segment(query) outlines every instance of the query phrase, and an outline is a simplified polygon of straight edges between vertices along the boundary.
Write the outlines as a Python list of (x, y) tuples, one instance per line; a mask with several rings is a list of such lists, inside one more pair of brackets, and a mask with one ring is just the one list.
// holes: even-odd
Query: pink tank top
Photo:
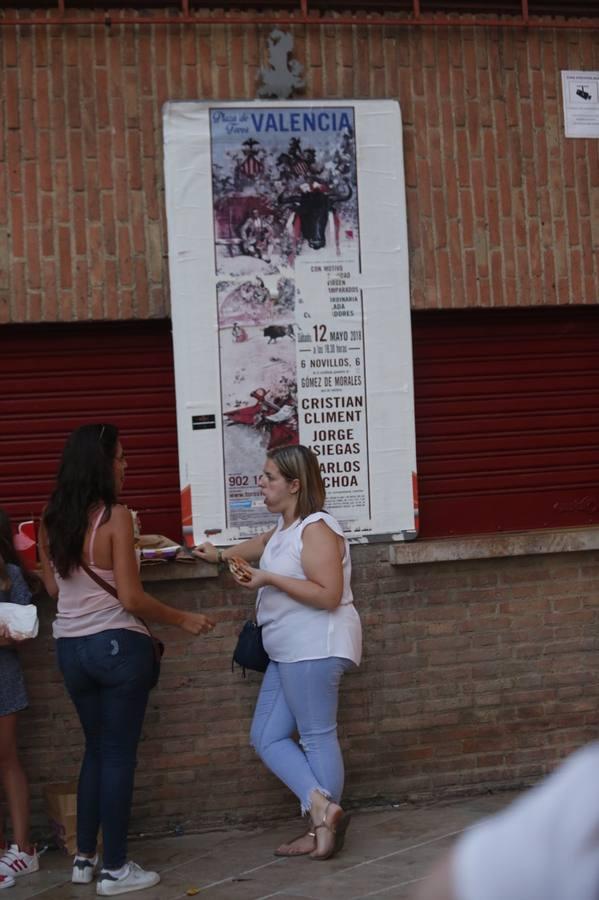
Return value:
[[(148, 630), (139, 620), (125, 609), (119, 601), (99, 585), (81, 568), (75, 568), (65, 580), (55, 570), (55, 577), (59, 589), (56, 619), (53, 624), (53, 638), (76, 637), (94, 634), (104, 630), (126, 628), (148, 635)], [(89, 548), (89, 567), (111, 585), (115, 586), (114, 572), (110, 569), (103, 569), (94, 565), (94, 545), (96, 533), (105, 510), (103, 506), (94, 521)]]

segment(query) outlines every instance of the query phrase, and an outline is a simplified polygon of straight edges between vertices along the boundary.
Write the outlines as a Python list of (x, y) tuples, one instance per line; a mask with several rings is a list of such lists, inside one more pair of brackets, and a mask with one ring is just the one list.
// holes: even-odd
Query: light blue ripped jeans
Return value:
[[(337, 735), (338, 692), (342, 674), (355, 666), (351, 660), (338, 657), (287, 663), (270, 662), (264, 677), (252, 722), (250, 739), (252, 745), (264, 763), (300, 799), (302, 814), (310, 810), (310, 795), (315, 789), (336, 802), (340, 801), (344, 783), (344, 766)], [(299, 733), (300, 745), (293, 738), (295, 732)]]

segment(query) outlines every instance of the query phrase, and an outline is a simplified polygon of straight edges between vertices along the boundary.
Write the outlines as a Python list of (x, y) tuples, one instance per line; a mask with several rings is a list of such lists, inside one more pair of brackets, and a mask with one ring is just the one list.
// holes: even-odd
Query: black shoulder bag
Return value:
[(246, 669), (262, 672), (266, 671), (270, 659), (264, 648), (262, 640), (262, 627), (252, 620), (248, 620), (244, 624), (239, 634), (236, 646), (234, 650), (231, 664), (232, 672), (235, 663), (242, 667), (244, 678)]
[(270, 659), (264, 648), (262, 638), (262, 627), (252, 620), (246, 620), (239, 634), (236, 646), (233, 653), (231, 668), (233, 672), (235, 663), (242, 667), (244, 678), (246, 669), (261, 672), (266, 672)]

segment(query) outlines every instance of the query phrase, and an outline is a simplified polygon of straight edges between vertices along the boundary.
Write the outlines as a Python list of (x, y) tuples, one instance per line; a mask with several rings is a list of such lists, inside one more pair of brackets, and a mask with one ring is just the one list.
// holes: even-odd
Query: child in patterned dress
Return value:
[[(0, 890), (14, 886), (16, 878), (36, 871), (40, 868), (36, 849), (29, 841), (29, 788), (27, 778), (18, 756), (17, 739), (17, 714), (28, 706), (27, 694), (15, 643), (0, 632), (0, 776), (12, 824), (13, 842), (9, 845), (6, 841), (0, 818)], [(11, 602), (25, 605), (31, 602), (31, 590), (23, 573), (19, 557), (14, 547), (11, 526), (7, 514), (0, 508), (0, 602)]]

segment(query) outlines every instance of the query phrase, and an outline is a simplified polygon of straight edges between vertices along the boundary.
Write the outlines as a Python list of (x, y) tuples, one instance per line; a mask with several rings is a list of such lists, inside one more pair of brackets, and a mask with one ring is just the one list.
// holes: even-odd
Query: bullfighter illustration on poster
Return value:
[[(352, 108), (253, 110), (229, 108), (212, 108), (210, 118), (214, 228), (214, 254), (217, 289), (222, 405), (225, 426), (223, 437), (228, 518), (230, 525), (254, 524), (262, 518), (256, 508), (261, 498), (258, 481), (266, 450), (301, 440), (311, 444), (320, 457), (331, 507), (339, 515), (368, 505), (367, 456), (361, 330), (362, 304), (344, 303), (332, 290), (338, 282), (348, 292), (351, 287), (338, 277), (359, 266), (359, 223), (353, 112)], [(346, 396), (358, 421), (342, 450), (337, 431), (329, 441), (330, 429), (315, 429), (313, 423), (323, 421), (319, 403), (314, 411), (311, 398), (324, 394), (334, 398), (341, 413)], [(334, 335), (347, 332), (348, 318), (352, 321), (354, 366), (347, 357), (347, 344), (341, 351)], [(336, 327), (334, 311), (345, 313), (343, 329)], [(323, 390), (323, 371), (331, 376), (328, 390)], [(324, 284), (328, 297), (319, 299)], [(335, 411), (329, 421), (339, 421)], [(266, 509), (263, 521), (271, 522)]]
[(259, 481), (267, 451), (297, 441), (309, 445), (317, 455), (327, 491), (327, 509), (341, 521), (351, 540), (370, 540), (381, 534), (400, 541), (416, 535), (414, 423), (406, 214), (400, 109), (394, 101), (172, 102), (164, 106), (165, 177), (183, 524), (192, 539), (231, 543), (261, 531), (274, 523), (263, 502)]

